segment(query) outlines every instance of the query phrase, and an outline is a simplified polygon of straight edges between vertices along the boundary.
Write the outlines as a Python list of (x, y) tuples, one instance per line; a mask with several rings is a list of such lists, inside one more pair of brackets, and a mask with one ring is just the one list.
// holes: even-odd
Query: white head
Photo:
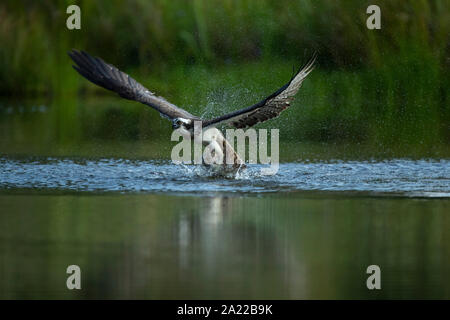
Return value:
[(192, 127), (192, 123), (193, 124), (191, 119), (179, 118), (174, 118), (172, 121), (172, 126), (174, 130), (179, 128), (182, 126), (186, 128), (186, 129), (190, 129)]

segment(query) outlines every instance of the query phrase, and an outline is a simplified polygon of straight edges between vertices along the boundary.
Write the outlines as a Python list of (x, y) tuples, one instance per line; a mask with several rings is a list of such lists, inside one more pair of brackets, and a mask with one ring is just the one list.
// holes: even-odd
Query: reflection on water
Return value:
[[(0, 298), (9, 298), (450, 298), (450, 218), (448, 211), (450, 199), (434, 199), (338, 197), (295, 194), (238, 197), (221, 195), (203, 197), (151, 195), (105, 195), (85, 194), (63, 195), (0, 195), (0, 236)], [(82, 290), (77, 292), (65, 289), (67, 265), (78, 264), (82, 271)], [(366, 267), (372, 264), (380, 265), (382, 275), (382, 290), (377, 292), (366, 289)]]
[[(399, 150), (385, 150), (383, 146), (352, 144), (310, 144), (281, 141), (280, 154), (282, 163), (276, 176), (260, 176), (258, 166), (252, 166), (237, 178), (211, 176), (205, 171), (173, 165), (166, 160), (170, 154), (170, 126), (153, 111), (114, 98), (82, 99), (60, 97), (47, 106), (45, 101), (20, 102), (13, 104), (0, 100), (0, 298), (277, 298), (450, 298), (450, 214), (450, 151), (447, 145), (419, 145), (412, 149), (400, 143)], [(66, 267), (73, 264), (80, 265), (82, 272), (82, 291), (66, 290)], [(381, 267), (382, 291), (369, 291), (366, 287), (366, 267), (373, 264)], [(297, 128), (288, 115), (270, 124), (282, 127), (281, 135), (295, 137)]]
[[(117, 98), (113, 94), (99, 97), (87, 97), (59, 96), (49, 100), (44, 98), (11, 100), (0, 99), (0, 156), (78, 157), (87, 158), (170, 159), (171, 148), (177, 143), (170, 141), (171, 131), (170, 122), (161, 118), (157, 112), (136, 103)], [(440, 142), (428, 143), (426, 138), (421, 136), (419, 143), (413, 144), (393, 134), (392, 139), (395, 143), (387, 144), (376, 139), (372, 141), (363, 139), (364, 133), (358, 132), (352, 139), (342, 140), (341, 131), (335, 134), (325, 134), (327, 143), (304, 138), (304, 134), (311, 138), (311, 132), (317, 132), (316, 139), (329, 129), (323, 122), (303, 118), (305, 111), (304, 106), (297, 105), (303, 110), (291, 108), (285, 111), (282, 116), (257, 126), (259, 128), (280, 129), (280, 162), (339, 159), (344, 160), (391, 159), (396, 158), (429, 159), (450, 159), (449, 143), (444, 139)], [(220, 95), (212, 94), (205, 100), (215, 107), (214, 113), (218, 116), (226, 110), (231, 111), (238, 109), (248, 100), (248, 105), (255, 103), (248, 93), (236, 92), (236, 88), (230, 88), (231, 92), (237, 95), (231, 100)], [(190, 103), (195, 106), (202, 106), (206, 101), (193, 99)], [(338, 127), (345, 124), (340, 121), (336, 123), (332, 121), (329, 125)], [(378, 108), (385, 107), (381, 99), (370, 103), (381, 104)]]

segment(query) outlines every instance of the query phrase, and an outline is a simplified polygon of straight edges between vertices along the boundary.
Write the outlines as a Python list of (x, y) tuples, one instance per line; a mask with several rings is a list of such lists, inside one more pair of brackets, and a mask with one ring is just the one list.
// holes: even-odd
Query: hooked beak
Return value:
[(180, 128), (180, 122), (176, 120), (175, 119), (172, 123), (172, 127), (174, 130)]

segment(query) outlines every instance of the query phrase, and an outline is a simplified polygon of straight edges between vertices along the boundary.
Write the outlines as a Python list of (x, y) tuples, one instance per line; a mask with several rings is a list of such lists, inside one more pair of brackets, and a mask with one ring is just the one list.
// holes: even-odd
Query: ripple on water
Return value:
[(37, 189), (108, 192), (162, 192), (203, 194), (212, 192), (251, 193), (304, 191), (361, 192), (379, 194), (398, 194), (415, 197), (435, 197), (446, 198), (450, 197), (450, 160), (408, 160), (400, 159), (385, 161), (338, 161), (309, 163), (289, 163), (281, 164), (278, 173), (272, 176), (265, 176), (260, 174), (261, 165), (250, 165), (248, 169), (235, 176), (221, 177), (201, 167), (189, 166), (177, 166), (168, 161), (145, 161), (116, 159), (80, 160), (51, 158), (40, 160), (23, 160), (0, 158), (0, 189)]

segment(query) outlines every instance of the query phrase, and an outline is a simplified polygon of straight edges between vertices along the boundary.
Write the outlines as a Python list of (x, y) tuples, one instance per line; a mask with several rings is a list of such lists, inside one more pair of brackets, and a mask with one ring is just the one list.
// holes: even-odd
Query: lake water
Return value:
[[(121, 298), (246, 299), (423, 298), (450, 298), (450, 161), (447, 156), (437, 157), (420, 156), (376, 157), (367, 154), (363, 146), (281, 144), (280, 156), (286, 153), (276, 176), (262, 176), (258, 164), (234, 176), (222, 177), (192, 166), (175, 166), (167, 160), (172, 144), (144, 136), (117, 141), (114, 126), (94, 131), (103, 121), (84, 115), (83, 107), (75, 113), (76, 122), (60, 117), (61, 109), (51, 109), (36, 103), (16, 112), (4, 107), (0, 122), (0, 298)], [(66, 289), (66, 267), (77, 264), (82, 270), (82, 291)], [(367, 290), (368, 265), (378, 265), (381, 270), (381, 290)], [(448, 155), (448, 149), (439, 154)]]
[(269, 167), (264, 165), (251, 165), (242, 171), (224, 176), (200, 166), (176, 165), (169, 161), (147, 161), (116, 159), (82, 160), (52, 158), (24, 160), (0, 158), (1, 177), (0, 188), (7, 191), (11, 189), (88, 192), (115, 192), (128, 193), (133, 192), (178, 193), (193, 195), (206, 195), (219, 193), (242, 194), (255, 194), (305, 191), (330, 192), (379, 196), (395, 196), (436, 198), (450, 198), (450, 160), (410, 160), (362, 161), (336, 161), (305, 163), (282, 163), (275, 175), (265, 175), (261, 173), (262, 169)]
[[(299, 163), (282, 164), (276, 176), (260, 176), (258, 167), (253, 167), (234, 178), (217, 177), (199, 169), (178, 166), (165, 162), (104, 159), (96, 160), (47, 159), (31, 160), (2, 158), (0, 183), (1, 285), (1, 298), (304, 298), (449, 298), (450, 234), (450, 178), (448, 161), (414, 161)], [(65, 289), (66, 267), (73, 264), (80, 265), (82, 272), (82, 291), (76, 292)], [(380, 266), (382, 273), (382, 290), (374, 292), (366, 288), (366, 268), (373, 264)]]

